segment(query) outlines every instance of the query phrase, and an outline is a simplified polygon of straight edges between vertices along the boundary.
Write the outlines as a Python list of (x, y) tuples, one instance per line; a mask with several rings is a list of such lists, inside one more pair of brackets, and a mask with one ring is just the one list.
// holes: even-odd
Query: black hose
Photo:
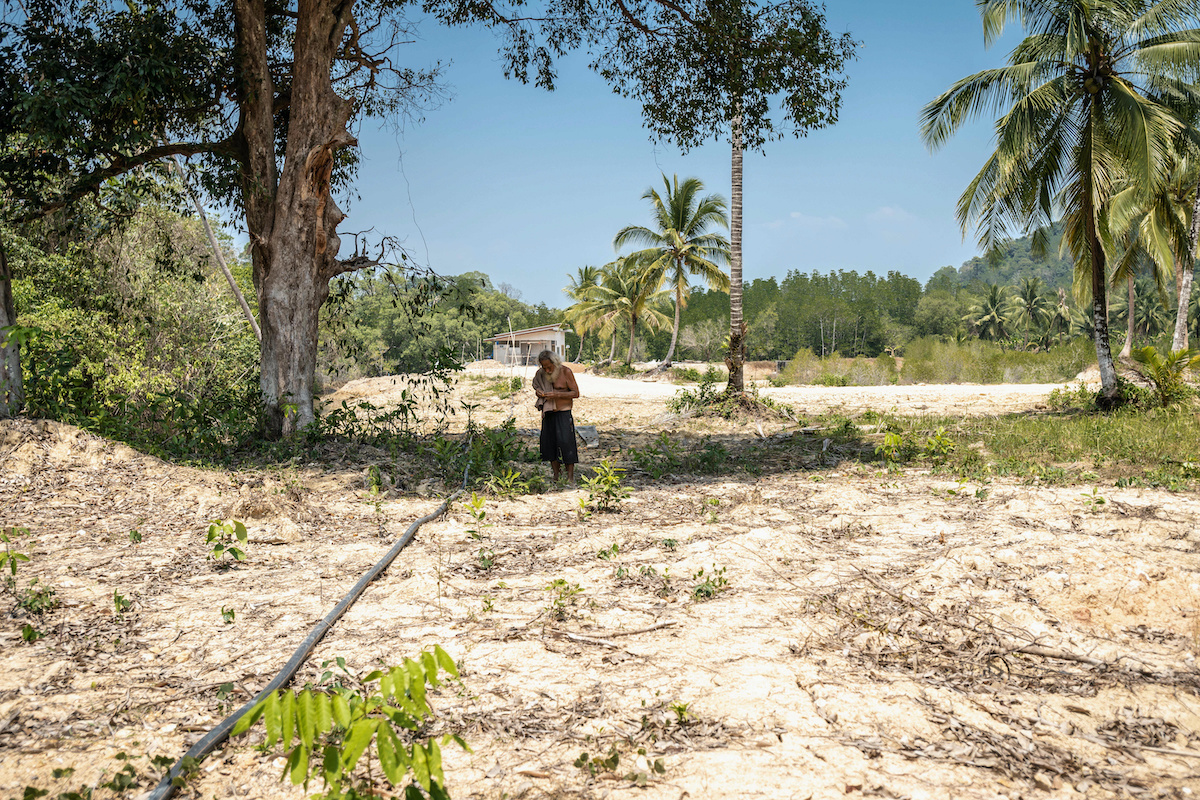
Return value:
[(468, 475), (464, 474), (464, 488), (453, 493), (434, 511), (413, 522), (401, 538), (371, 570), (364, 574), (349, 592), (312, 631), (296, 650), (277, 676), (251, 700), (220, 723), (188, 750), (149, 795), (147, 800), (167, 800), (177, 788), (173, 782), (182, 773), (184, 762), (191, 758), (193, 764), (203, 759), (225, 740), (239, 719), (270, 693), (288, 684), (322, 638), (361, 595), (372, 581), (381, 574), (410, 542), (415, 533), (423, 524), (436, 518), (446, 511), (450, 503), (465, 490)]

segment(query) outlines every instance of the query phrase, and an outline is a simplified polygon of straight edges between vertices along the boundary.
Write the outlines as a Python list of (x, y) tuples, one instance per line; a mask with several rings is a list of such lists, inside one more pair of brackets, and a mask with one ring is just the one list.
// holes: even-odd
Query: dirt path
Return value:
[[(1195, 655), (1200, 644), (1200, 500), (1195, 495), (1106, 487), (1031, 487), (1000, 480), (961, 484), (912, 469), (893, 476), (844, 461), (737, 480), (632, 477), (633, 493), (616, 511), (579, 518), (580, 489), (486, 501), (488, 526), (479, 530), (462, 507), (422, 530), (416, 541), (325, 639), (299, 681), (318, 679), (322, 662), (339, 655), (363, 672), (438, 642), (463, 664), (464, 692), (442, 691), (435, 697), (440, 729), (461, 732), (475, 752), (445, 752), (449, 786), (454, 798), (744, 797), (1185, 797), (1200, 790), (1200, 700)], [(0, 798), (19, 797), (27, 784), (62, 793), (113, 776), (125, 751), (147, 775), (147, 754), (176, 757), (233, 706), (263, 686), (312, 626), (412, 520), (437, 504), (437, 497), (366, 495), (362, 468), (341, 472), (306, 463), (262, 474), (204, 471), (170, 465), (64, 426), (22, 421), (0, 424), (0, 504), (4, 525), (25, 525), (19, 587), (33, 577), (55, 588), (63, 605), (36, 623), (46, 637), (24, 645), (15, 615), (0, 624)], [(240, 742), (215, 754), (185, 791), (195, 797), (295, 797), (303, 791), (280, 782), (281, 762)], [(698, 423), (668, 416), (662, 398), (611, 396), (581, 375), (581, 415), (683, 434)], [(252, 532), (246, 563), (224, 572), (205, 559), (204, 529), (211, 517), (243, 518)], [(533, 424), (524, 398), (497, 400), (482, 382), (467, 381), (459, 394), (489, 420), (516, 409), (519, 427)], [(984, 408), (982, 387), (901, 387), (903, 399)], [(822, 389), (804, 401), (846, 407), (869, 396)], [(605, 757), (616, 749), (619, 769), (576, 767), (580, 754)], [(1018, 408), (1045, 395), (1023, 386), (998, 402)], [(353, 384), (342, 389), (386, 402), (384, 393)], [(124, 615), (113, 611), (114, 591), (134, 603)], [(645, 788), (623, 776), (647, 772)]]

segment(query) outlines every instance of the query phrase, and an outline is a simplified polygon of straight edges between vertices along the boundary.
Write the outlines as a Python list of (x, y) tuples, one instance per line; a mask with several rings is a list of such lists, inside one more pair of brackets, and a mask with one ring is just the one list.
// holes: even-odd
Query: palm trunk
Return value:
[(611, 343), (610, 350), (610, 354), (608, 358), (608, 363), (612, 363), (615, 358), (616, 342), (617, 338), (617, 334), (614, 326)]
[(1135, 333), (1135, 317), (1134, 313), (1135, 299), (1135, 287), (1133, 275), (1129, 274), (1127, 281), (1127, 331), (1126, 340), (1121, 351), (1118, 356), (1118, 359), (1127, 360), (1131, 359), (1132, 349), (1132, 345)]
[(1103, 396), (1110, 401), (1115, 400), (1117, 393), (1117, 377), (1110, 344), (1106, 291), (1107, 284), (1105, 256), (1095, 226), (1095, 219), (1089, 199), (1086, 203), (1085, 211), (1088, 215), (1086, 224), (1092, 263), (1093, 320), (1094, 328), (1093, 334), (1101, 380)]
[(11, 288), (12, 277), (2, 239), (0, 239), (0, 342), (6, 342), (0, 349), (0, 420), (16, 416), (24, 406), (23, 378), (21, 369), (19, 349), (15, 336), (5, 334), (4, 327), (16, 326), (16, 310)]
[(665, 369), (671, 367), (676, 347), (681, 320), (682, 290), (679, 286), (676, 286), (675, 308), (674, 321), (671, 340), (669, 348), (665, 358), (659, 369)]
[(631, 315), (630, 326), (630, 338), (626, 361), (625, 360), (626, 365), (631, 365), (634, 351), (636, 323), (636, 316)]
[(1195, 258), (1197, 243), (1200, 236), (1200, 183), (1198, 183), (1192, 213), (1188, 249), (1177, 272), (1179, 279), (1179, 287), (1176, 319), (1172, 344), (1173, 351), (1187, 348), (1189, 339), (1188, 320), (1188, 312), (1194, 277), (1196, 259)]
[(743, 394), (744, 390), (745, 337), (747, 330), (743, 317), (742, 245), (743, 143), (740, 113), (734, 117), (731, 127), (731, 195), (730, 218), (730, 344), (726, 362), (729, 374), (727, 388), (728, 393)]

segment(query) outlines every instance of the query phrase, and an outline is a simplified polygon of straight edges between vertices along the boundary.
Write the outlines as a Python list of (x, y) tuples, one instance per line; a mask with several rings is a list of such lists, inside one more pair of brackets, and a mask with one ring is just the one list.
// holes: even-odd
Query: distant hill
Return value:
[(1071, 289), (1073, 261), (1069, 255), (1058, 255), (1062, 234), (1061, 223), (1051, 227), (1049, 244), (1044, 255), (1034, 255), (1032, 249), (1032, 236), (1025, 236), (1012, 240), (1000, 250), (995, 258), (977, 257), (970, 259), (957, 269), (945, 267), (934, 274), (926, 286), (926, 291), (937, 289), (952, 289), (959, 286), (975, 291), (988, 284), (1015, 286), (1026, 276), (1040, 277), (1046, 289), (1061, 288)]

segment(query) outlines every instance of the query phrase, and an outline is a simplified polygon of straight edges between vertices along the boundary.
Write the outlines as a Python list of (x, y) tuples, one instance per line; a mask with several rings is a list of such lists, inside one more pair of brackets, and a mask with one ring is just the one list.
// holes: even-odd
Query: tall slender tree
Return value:
[(729, 292), (730, 278), (720, 269), (729, 259), (729, 243), (722, 235), (710, 232), (713, 227), (728, 227), (725, 201), (718, 195), (700, 196), (704, 185), (698, 178), (687, 178), (681, 183), (676, 175), (671, 181), (663, 174), (664, 195), (651, 187), (642, 196), (652, 204), (655, 229), (639, 226), (626, 226), (615, 236), (614, 245), (618, 250), (628, 245), (640, 245), (645, 248), (630, 255), (645, 267), (647, 282), (658, 288), (666, 282), (674, 296), (674, 317), (670, 344), (660, 370), (671, 366), (678, 338), (682, 310), (686, 305), (690, 289), (690, 276), (700, 277), (713, 289)]
[[(1109, 339), (1106, 292), (1108, 279), (1103, 210), (1113, 196), (1117, 181), (1127, 176), (1149, 197), (1164, 180), (1167, 159), (1181, 137), (1198, 138), (1182, 112), (1197, 105), (1200, 95), (1191, 80), (1200, 61), (1200, 31), (1195, 28), (1200, 2), (1193, 0), (977, 0), (983, 23), (985, 45), (994, 42), (1014, 19), (1024, 25), (1028, 36), (1010, 53), (1007, 65), (962, 78), (924, 109), (921, 132), (926, 144), (936, 150), (967, 120), (995, 109), (1002, 112), (996, 123), (996, 149), (959, 199), (958, 218), (964, 229), (977, 224), (981, 246), (991, 251), (1013, 226), (1039, 231), (1061, 212), (1065, 222), (1064, 244), (1089, 272), (1094, 338), (1104, 397), (1115, 401), (1118, 385)], [(1044, 233), (1034, 234), (1044, 244)]]
[(628, 27), (596, 64), (618, 93), (639, 100), (651, 136), (674, 142), (685, 151), (709, 139), (729, 141), (731, 146), (730, 300), (729, 392), (743, 393), (746, 328), (742, 311), (742, 154), (745, 149), (764, 150), (766, 142), (791, 134), (797, 137), (836, 122), (845, 81), (841, 70), (858, 45), (849, 34), (834, 37), (826, 30), (822, 7), (806, 0), (760, 3), (753, 0), (694, 0), (679, 19), (664, 18), (658, 26)]

